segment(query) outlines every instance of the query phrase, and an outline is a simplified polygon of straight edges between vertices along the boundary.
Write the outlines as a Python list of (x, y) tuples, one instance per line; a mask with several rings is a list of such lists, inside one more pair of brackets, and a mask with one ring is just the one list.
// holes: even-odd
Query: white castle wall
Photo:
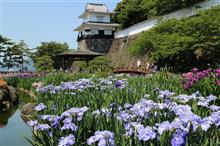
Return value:
[(96, 12), (88, 14), (86, 18), (84, 18), (83, 22), (93, 21), (94, 22), (98, 21), (97, 18), (97, 16), (102, 16), (103, 17), (103, 21), (101, 22), (110, 22), (110, 15), (108, 14), (104, 15), (106, 14), (94, 13)]

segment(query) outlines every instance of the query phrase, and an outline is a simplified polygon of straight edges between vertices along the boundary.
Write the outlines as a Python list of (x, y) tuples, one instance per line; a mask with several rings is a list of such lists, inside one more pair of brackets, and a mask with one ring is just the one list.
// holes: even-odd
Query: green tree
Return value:
[(145, 20), (145, 18), (143, 12), (140, 7), (140, 4), (142, 0), (128, 0), (125, 4), (121, 9), (118, 9), (121, 11), (116, 13), (115, 20), (113, 19), (114, 21), (122, 23), (121, 24), (121, 28), (125, 28), (129, 26), (139, 22)]
[(0, 64), (3, 68), (4, 62), (3, 61), (5, 54), (6, 50), (10, 47), (12, 46), (10, 45), (14, 45), (13, 44), (10, 39), (7, 38), (2, 36), (1, 34), (0, 36)]
[(0, 35), (0, 65), (3, 67), (7, 67), (8, 69), (8, 70), (13, 67), (20, 67), (23, 72), (24, 66), (24, 64), (28, 64), (28, 60), (30, 56), (30, 50), (28, 48), (26, 43), (22, 40), (18, 43), (14, 43), (9, 39)]
[(166, 14), (182, 8), (187, 7), (204, 0), (124, 0), (120, 2), (119, 2), (114, 10), (116, 13), (113, 17), (113, 21), (121, 24), (121, 28), (125, 28), (137, 23), (151, 18), (154, 17)]
[(186, 18), (179, 20), (175, 19), (162, 22), (152, 29), (141, 34), (139, 36), (128, 48), (130, 54), (138, 56), (143, 55), (141, 56), (147, 55), (157, 64), (162, 67), (167, 66), (173, 67), (174, 71), (187, 71), (194, 67), (197, 67), (203, 69), (209, 67), (209, 65), (212, 67), (216, 67), (220, 64), (220, 60), (219, 56), (220, 52), (220, 6), (215, 7), (215, 8), (201, 12), (197, 16)]
[(36, 61), (34, 65), (37, 69), (37, 71), (52, 71), (53, 67), (53, 63), (54, 63), (51, 57), (46, 55), (45, 55), (43, 56), (42, 56), (36, 59)]
[(37, 62), (37, 59), (41, 57), (47, 55), (45, 56), (49, 56), (53, 61), (53, 65), (51, 66), (55, 69), (59, 69), (61, 65), (61, 61), (57, 58), (57, 55), (66, 51), (70, 48), (69, 47), (67, 43), (60, 43), (58, 42), (52, 41), (50, 42), (42, 42), (39, 47), (38, 45), (35, 49), (36, 51), (37, 52), (33, 53), (32, 58), (34, 62)]
[(2, 67), (6, 67), (8, 70), (8, 71), (15, 66), (18, 67), (18, 66), (16, 58), (17, 53), (16, 55), (17, 51), (18, 53), (18, 48), (16, 44), (14, 44), (10, 46), (7, 46), (5, 50), (2, 52), (4, 53)]
[(15, 57), (17, 64), (18, 62), (18, 67), (20, 67), (22, 72), (23, 70), (24, 72), (24, 66), (25, 64), (30, 65), (29, 60), (30, 62), (31, 51), (28, 47), (26, 43), (25, 44), (24, 40), (21, 40), (17, 45), (16, 43), (16, 47), (19, 48), (15, 51), (17, 51), (16, 54), (16, 59)]

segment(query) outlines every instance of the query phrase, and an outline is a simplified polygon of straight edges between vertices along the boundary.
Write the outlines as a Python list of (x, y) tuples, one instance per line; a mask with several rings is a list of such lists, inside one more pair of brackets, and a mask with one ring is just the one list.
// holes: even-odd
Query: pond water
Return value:
[(30, 143), (27, 142), (24, 137), (31, 139), (31, 133), (32, 135), (31, 128), (27, 126), (21, 118), (20, 114), (21, 110), (20, 110), (21, 108), (24, 104), (23, 100), (21, 100), (20, 104), (17, 106), (10, 109), (6, 111), (0, 111), (0, 146), (30, 146)]

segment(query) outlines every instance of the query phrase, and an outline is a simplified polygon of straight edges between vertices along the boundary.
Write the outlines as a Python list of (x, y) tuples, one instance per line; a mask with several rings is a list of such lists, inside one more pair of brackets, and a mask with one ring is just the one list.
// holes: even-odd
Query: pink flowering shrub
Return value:
[(220, 88), (220, 68), (216, 69), (211, 69), (211, 68), (201, 71), (200, 72), (197, 68), (193, 68), (190, 72), (184, 73), (182, 74), (183, 80), (183, 86), (186, 91), (192, 91), (192, 92), (197, 90), (201, 91), (205, 91), (207, 94), (212, 91), (213, 92), (217, 94), (219, 94), (220, 91), (218, 91)]

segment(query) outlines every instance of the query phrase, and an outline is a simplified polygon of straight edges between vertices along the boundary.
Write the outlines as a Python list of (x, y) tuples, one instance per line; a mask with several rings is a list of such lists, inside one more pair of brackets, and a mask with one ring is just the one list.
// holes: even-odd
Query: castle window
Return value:
[(97, 22), (104, 22), (104, 16), (96, 16)]
[(96, 35), (100, 34), (99, 33), (98, 29), (91, 29), (91, 34)]
[(110, 30), (104, 30), (104, 35), (112, 35), (112, 30), (108, 29)]
[(99, 35), (104, 35), (104, 30), (99, 30)]
[(84, 33), (85, 36), (90, 35), (90, 30), (88, 29), (86, 29)]
[(82, 31), (82, 35), (85, 35), (85, 31)]

